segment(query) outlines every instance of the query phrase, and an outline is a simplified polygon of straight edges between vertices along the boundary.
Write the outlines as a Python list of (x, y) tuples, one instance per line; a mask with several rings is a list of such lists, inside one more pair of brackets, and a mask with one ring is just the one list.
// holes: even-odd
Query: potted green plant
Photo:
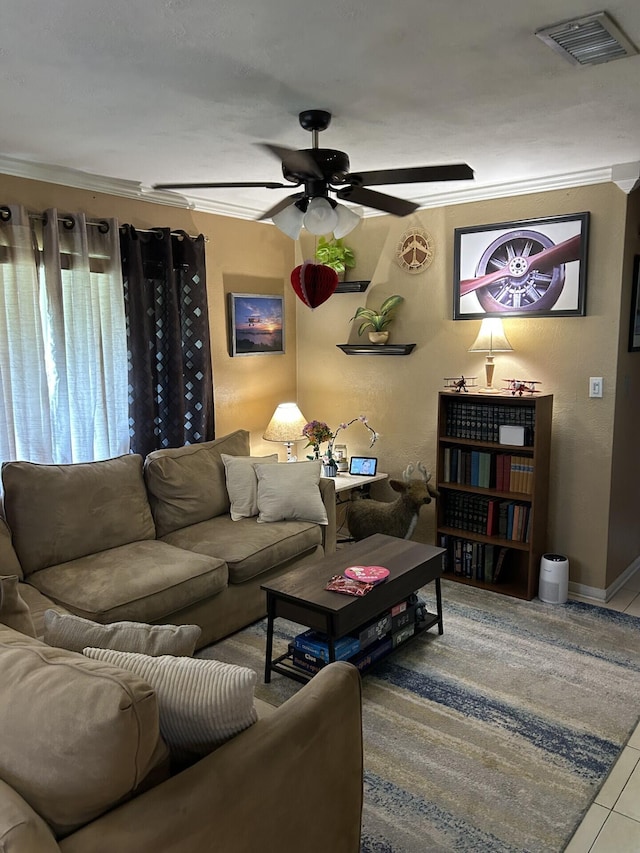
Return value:
[(389, 335), (388, 327), (395, 316), (395, 309), (404, 301), (404, 297), (397, 295), (392, 295), (385, 300), (377, 311), (373, 309), (359, 306), (352, 320), (359, 319), (363, 320), (358, 329), (358, 334), (362, 335), (365, 330), (370, 328), (369, 335), (369, 340), (373, 343), (386, 343), (388, 339)]
[(344, 274), (346, 270), (355, 267), (355, 257), (352, 249), (344, 244), (343, 240), (334, 238), (328, 240), (322, 236), (319, 239), (314, 258), (322, 264), (331, 268), (340, 276)]

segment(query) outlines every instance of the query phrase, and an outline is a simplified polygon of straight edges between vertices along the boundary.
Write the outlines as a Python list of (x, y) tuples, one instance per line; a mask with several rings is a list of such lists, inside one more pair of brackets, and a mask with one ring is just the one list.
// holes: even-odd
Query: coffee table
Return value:
[[(328, 656), (330, 662), (335, 660), (335, 642), (388, 611), (427, 583), (435, 582), (437, 613), (428, 613), (426, 621), (421, 624), (420, 632), (437, 625), (439, 634), (443, 633), (442, 603), (440, 579), (443, 572), (443, 556), (446, 549), (380, 534), (376, 534), (308, 565), (297, 568), (263, 585), (267, 599), (267, 631), (265, 661), (265, 684), (270, 682), (271, 672), (277, 672), (304, 683), (309, 677), (291, 665), (286, 665), (290, 656), (285, 654), (273, 659), (273, 632), (275, 618), (284, 618), (326, 634), (328, 639)], [(380, 565), (390, 569), (389, 577), (361, 598), (325, 590), (325, 585), (333, 575), (342, 574), (349, 565)]]

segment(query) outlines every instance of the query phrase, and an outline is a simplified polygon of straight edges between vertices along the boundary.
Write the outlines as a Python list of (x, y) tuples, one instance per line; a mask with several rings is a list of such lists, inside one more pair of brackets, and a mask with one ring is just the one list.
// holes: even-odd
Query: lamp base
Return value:
[(501, 393), (500, 389), (495, 388), (491, 387), (487, 387), (485, 388), (479, 389), (478, 393), (483, 394), (501, 394)]

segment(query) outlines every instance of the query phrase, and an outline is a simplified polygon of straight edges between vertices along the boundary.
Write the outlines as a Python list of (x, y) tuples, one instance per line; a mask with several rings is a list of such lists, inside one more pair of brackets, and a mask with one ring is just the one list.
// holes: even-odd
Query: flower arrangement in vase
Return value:
[[(341, 422), (334, 433), (325, 422), (314, 420), (306, 424), (302, 431), (303, 436), (307, 438), (308, 442), (307, 447), (313, 447), (314, 454), (306, 457), (311, 460), (322, 458), (324, 475), (334, 477), (337, 473), (337, 463), (333, 455), (336, 438), (341, 430), (347, 429), (350, 425), (358, 421), (362, 423), (371, 434), (369, 448), (373, 447), (380, 435), (369, 425), (367, 415), (362, 415), (347, 422)], [(328, 442), (326, 451), (320, 457), (320, 445), (326, 441)]]

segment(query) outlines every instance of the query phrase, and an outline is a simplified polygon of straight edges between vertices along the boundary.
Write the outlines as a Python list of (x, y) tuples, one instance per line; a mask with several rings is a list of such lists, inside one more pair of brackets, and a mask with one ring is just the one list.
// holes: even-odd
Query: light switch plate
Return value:
[(589, 382), (589, 397), (594, 398), (603, 398), (603, 377), (590, 377)]

